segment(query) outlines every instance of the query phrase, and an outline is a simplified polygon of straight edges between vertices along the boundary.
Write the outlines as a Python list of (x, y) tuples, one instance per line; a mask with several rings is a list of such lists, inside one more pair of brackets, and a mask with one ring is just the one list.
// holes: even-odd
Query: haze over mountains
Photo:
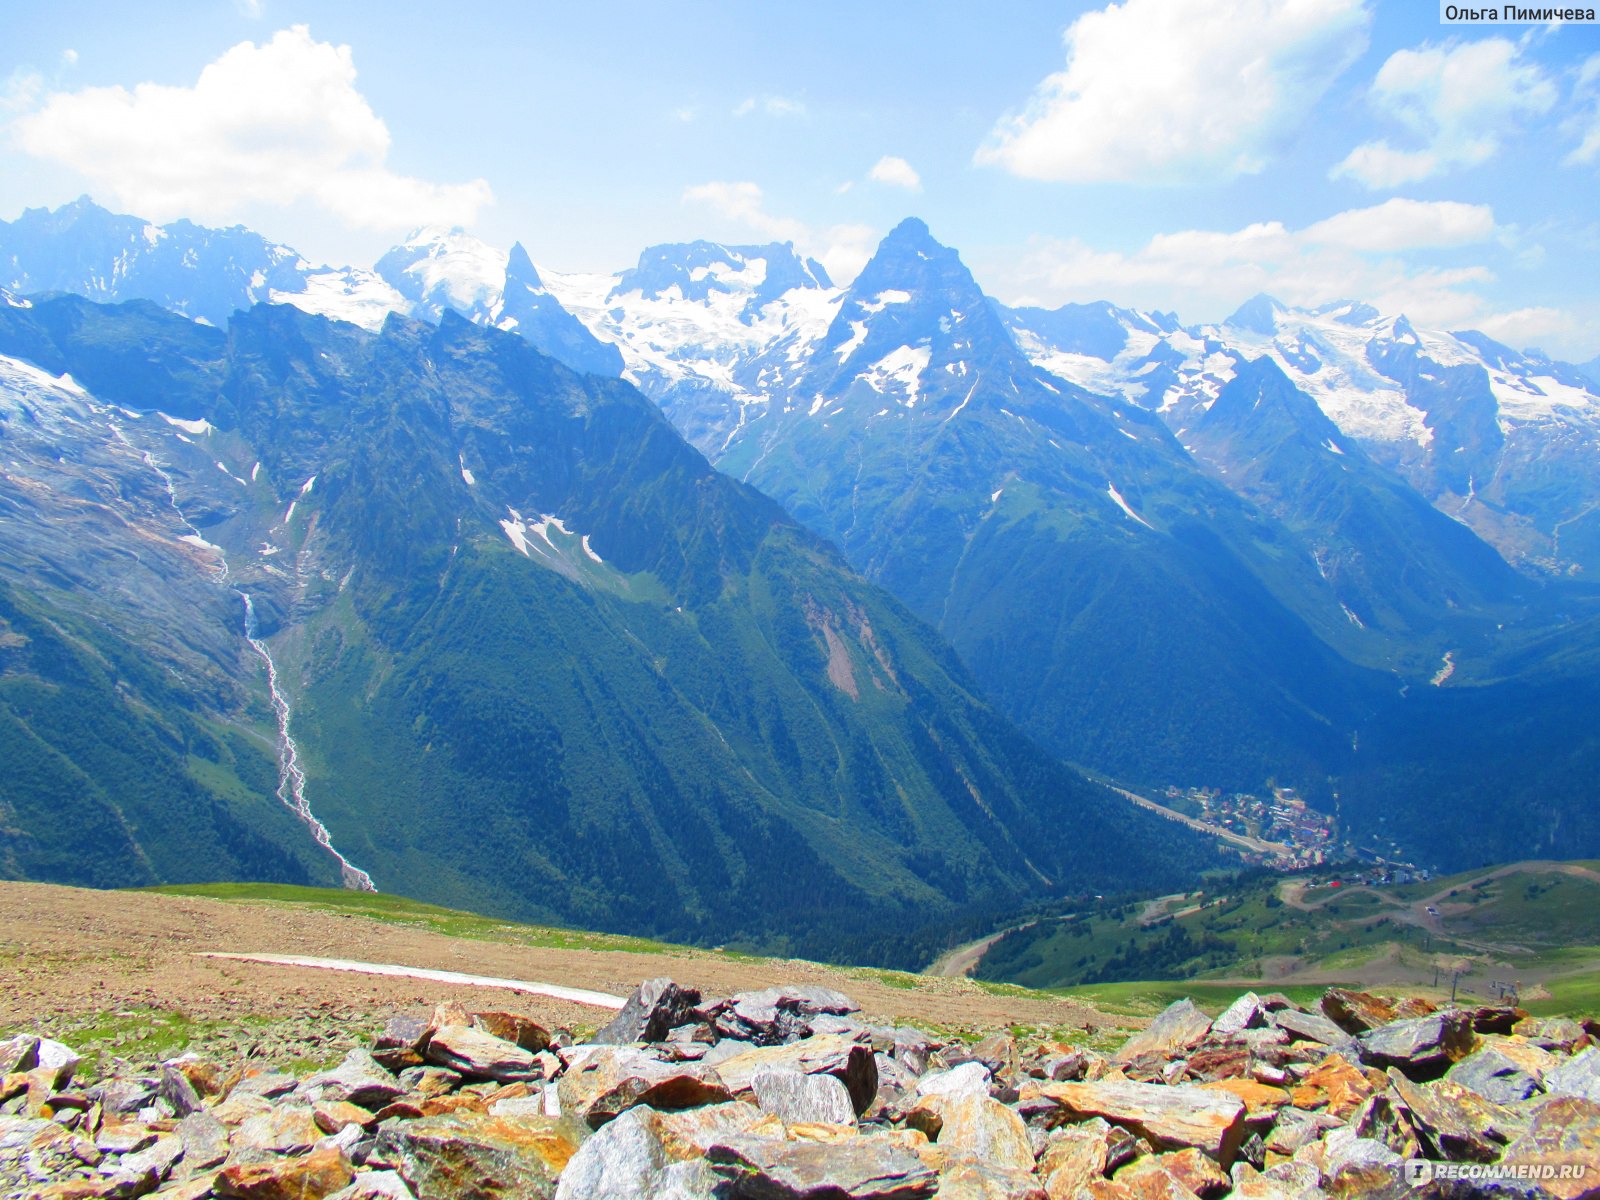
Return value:
[[(173, 779), (201, 780), (212, 833), (239, 872), (280, 853), (279, 877), (330, 869), (286, 835), (268, 756), (220, 728), (262, 700), (259, 659), (238, 636), (241, 601), (215, 575), (255, 595), (265, 639), (284, 660), (319, 811), (342, 851), (375, 874), (427, 867), (446, 901), (485, 887), (489, 906), (677, 936), (775, 936), (797, 914), (856, 938), (846, 912), (968, 914), (1050, 888), (1103, 886), (1084, 849), (1122, 844), (1135, 818), (1033, 749), (985, 706), (981, 694), (1055, 756), (1141, 784), (1300, 787), (1362, 834), (1442, 865), (1600, 848), (1587, 782), (1597, 761), (1593, 572), (1600, 568), (1600, 387), (1584, 369), (1349, 303), (1307, 313), (1259, 297), (1218, 327), (1103, 304), (1007, 310), (917, 220), (902, 223), (848, 288), (786, 246), (654, 246), (617, 276), (540, 273), (519, 246), (500, 253), (458, 232), (423, 231), (366, 269), (319, 267), (246, 231), (151, 225), (80, 203), (0, 226), (0, 283), (17, 296), (64, 291), (100, 301), (148, 300), (217, 329), (135, 305), (108, 310), (63, 298), (0, 310), (9, 394), (7, 546), (21, 546), (7, 620), (32, 623), (29, 655), (60, 630), (59, 671), (157, 653), (147, 679), (95, 676), (107, 699), (132, 686), (142, 712), (190, 711), (144, 732), (185, 746), (195, 721), (222, 750), (168, 756)], [(781, 920), (750, 926), (753, 878), (788, 845), (805, 846)], [(1195, 850), (1141, 823), (1138, 875), (1194, 863)], [(713, 466), (770, 496), (821, 542), (685, 448), (627, 384), (636, 384)], [(502, 829), (512, 852), (483, 878), (485, 853), (455, 834)], [(520, 826), (532, 811), (560, 832), (558, 853)], [(80, 850), (47, 856), (7, 870), (48, 874)], [(64, 520), (85, 527), (70, 553), (51, 534)], [(288, 304), (375, 331), (346, 327), (255, 303)], [(637, 835), (602, 847), (600, 827)]]

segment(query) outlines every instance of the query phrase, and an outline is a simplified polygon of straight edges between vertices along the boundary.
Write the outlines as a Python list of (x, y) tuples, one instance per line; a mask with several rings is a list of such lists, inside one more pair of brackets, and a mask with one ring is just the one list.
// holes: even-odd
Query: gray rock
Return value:
[(158, 1182), (163, 1181), (169, 1176), (175, 1163), (185, 1155), (185, 1144), (179, 1135), (167, 1135), (159, 1138), (146, 1148), (135, 1153), (123, 1156), (119, 1164), (119, 1169), (141, 1175), (152, 1175)]
[(1271, 1014), (1272, 1023), (1296, 1040), (1311, 1041), (1334, 1047), (1341, 1046), (1351, 1041), (1350, 1035), (1333, 1022), (1318, 1014), (1302, 1012), (1294, 1009), (1282, 1009)]
[(1546, 1074), (1543, 1081), (1545, 1088), (1550, 1094), (1577, 1097), (1600, 1103), (1600, 1047), (1590, 1046), (1563, 1064)]
[(374, 1112), (405, 1094), (406, 1089), (391, 1075), (383, 1069), (370, 1053), (358, 1048), (350, 1051), (337, 1068), (309, 1076), (296, 1091), (303, 1096), (315, 1094), (321, 1099), (347, 1102)]
[(1172, 1056), (1200, 1043), (1211, 1028), (1211, 1021), (1187, 997), (1175, 1002), (1156, 1017), (1147, 1028), (1131, 1037), (1115, 1055), (1116, 1061), (1125, 1063), (1147, 1054)]
[(1513, 1104), (1541, 1091), (1540, 1078), (1526, 1069), (1526, 1065), (1515, 1061), (1490, 1045), (1470, 1055), (1449, 1069), (1446, 1078), (1498, 1104)]
[(191, 1172), (220, 1165), (227, 1158), (229, 1151), (229, 1136), (226, 1127), (208, 1111), (201, 1111), (184, 1118), (178, 1125), (176, 1132), (183, 1145), (185, 1167)]
[(765, 1045), (780, 1044), (808, 1036), (811, 1031), (811, 1019), (822, 1015), (845, 1016), (860, 1010), (850, 998), (831, 988), (811, 985), (768, 988), (760, 991), (738, 994), (708, 1010), (702, 1009), (722, 1035)]
[(682, 987), (669, 978), (661, 977), (644, 982), (633, 993), (615, 1018), (594, 1035), (593, 1041), (598, 1044), (625, 1044), (663, 1041), (670, 1030), (694, 1021), (694, 1011), (701, 1001), (701, 993), (696, 989)]
[(229, 1096), (257, 1096), (266, 1099), (273, 1099), (287, 1094), (295, 1090), (300, 1081), (292, 1075), (277, 1073), (269, 1073), (250, 1077), (243, 1080), (233, 1088)]
[(826, 1074), (838, 1077), (849, 1092), (854, 1110), (862, 1114), (871, 1106), (877, 1091), (876, 1061), (869, 1045), (830, 1035), (824, 1035), (789, 1044), (758, 1048), (724, 1060), (716, 1068), (734, 1097), (750, 1092), (752, 1079), (757, 1072), (774, 1067), (792, 1069), (805, 1074)]
[(397, 1015), (390, 1018), (374, 1041), (373, 1056), (385, 1069), (397, 1073), (408, 1067), (419, 1065), (422, 1061), (422, 1047), (428, 1035), (430, 1024), (427, 1019), (405, 1015)]
[(91, 1095), (98, 1099), (105, 1113), (124, 1115), (137, 1112), (152, 1103), (156, 1095), (156, 1087), (153, 1081), (117, 1077), (106, 1080), (91, 1091)]
[(849, 1094), (841, 1080), (831, 1075), (807, 1075), (795, 1070), (782, 1068), (768, 1068), (756, 1072), (752, 1079), (752, 1087), (759, 1107), (788, 1123), (821, 1123), (855, 1125), (855, 1115)]
[(915, 1093), (919, 1097), (936, 1095), (953, 1096), (964, 1094), (990, 1095), (991, 1072), (982, 1063), (969, 1062), (945, 1071), (932, 1072), (922, 1077), (916, 1084)]
[(586, 1140), (562, 1172), (555, 1200), (626, 1200), (657, 1195), (661, 1187), (661, 1177), (668, 1164), (668, 1157), (659, 1137), (651, 1126), (649, 1109), (642, 1106), (627, 1110)]
[(724, 1102), (732, 1098), (717, 1070), (698, 1063), (666, 1063), (634, 1047), (607, 1047), (598, 1047), (564, 1074), (556, 1086), (561, 1112), (596, 1129), (637, 1104), (646, 1104), (659, 1109), (683, 1109)]
[(52, 1086), (58, 1090), (66, 1087), (70, 1082), (81, 1060), (79, 1055), (63, 1043), (46, 1038), (39, 1038), (36, 1043), (35, 1052), (37, 1063), (35, 1069), (53, 1072)]
[(201, 1109), (201, 1099), (189, 1079), (174, 1065), (167, 1063), (162, 1066), (159, 1095), (171, 1106), (174, 1116), (185, 1117)]
[(447, 1025), (435, 1029), (424, 1052), (429, 1062), (446, 1067), (468, 1077), (493, 1080), (504, 1083), (542, 1080), (543, 1072), (532, 1053), (512, 1043), (467, 1025)]
[(1231, 1038), (1246, 1030), (1265, 1026), (1267, 1019), (1267, 1014), (1261, 1003), (1260, 997), (1255, 992), (1247, 992), (1238, 998), (1211, 1023), (1211, 1035), (1216, 1038)]
[(1471, 1052), (1475, 1042), (1469, 1015), (1458, 1011), (1446, 1011), (1422, 1017), (1396, 1021), (1365, 1033), (1358, 1038), (1359, 1053), (1363, 1062), (1380, 1067), (1397, 1067), (1411, 1079), (1431, 1079), (1443, 1074), (1448, 1067)]
[(32, 1070), (38, 1063), (38, 1048), (40, 1039), (32, 1035), (22, 1034), (0, 1042), (0, 1076)]
[(711, 1145), (706, 1160), (728, 1183), (730, 1200), (919, 1200), (935, 1195), (939, 1177), (913, 1154), (878, 1139), (857, 1138), (834, 1144), (803, 1143), (741, 1135)]

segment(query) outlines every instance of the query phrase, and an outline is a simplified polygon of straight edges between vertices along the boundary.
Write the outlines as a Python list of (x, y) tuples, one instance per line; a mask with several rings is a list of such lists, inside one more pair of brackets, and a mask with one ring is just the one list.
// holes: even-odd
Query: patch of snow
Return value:
[(1140, 515), (1131, 508), (1117, 488), (1108, 481), (1107, 486), (1107, 493), (1110, 499), (1129, 517), (1154, 532), (1154, 527)]
[(603, 563), (604, 561), (598, 553), (592, 549), (589, 534), (583, 534), (581, 540), (581, 544), (585, 554), (597, 563)]
[(850, 321), (851, 337), (837, 347), (834, 352), (841, 362), (845, 361), (855, 349), (863, 343), (867, 335), (867, 324), (863, 321)]
[(921, 374), (928, 368), (931, 357), (931, 347), (923, 345), (898, 347), (861, 373), (860, 379), (881, 394), (892, 387), (905, 392), (905, 407), (914, 408), (919, 399)]
[(260, 461), (257, 461), (253, 466), (250, 473), (250, 481), (255, 482), (258, 478), (261, 467)]
[(315, 473), (302, 484), (299, 490), (299, 495), (303, 496), (311, 492), (318, 476)]
[(900, 304), (909, 302), (911, 298), (910, 293), (900, 289), (889, 289), (879, 293), (870, 301), (859, 301), (858, 305), (861, 310), (870, 314), (875, 314), (882, 311), (891, 304)]
[(1324, 444), (1325, 448), (1336, 455), (1344, 455), (1344, 451), (1335, 441), (1330, 438)]
[(300, 291), (272, 291), (268, 297), (269, 302), (289, 304), (307, 312), (355, 324), (370, 330), (378, 330), (391, 313), (407, 313), (412, 306), (405, 298), (374, 272), (349, 269), (340, 270), (324, 269), (301, 276), (304, 289)]
[(991, 504), (995, 504), (1003, 493), (1004, 489), (1003, 487), (998, 489), (991, 494)]
[(169, 424), (195, 436), (203, 436), (214, 432), (214, 428), (206, 419), (189, 420), (173, 417), (161, 412), (160, 416)]

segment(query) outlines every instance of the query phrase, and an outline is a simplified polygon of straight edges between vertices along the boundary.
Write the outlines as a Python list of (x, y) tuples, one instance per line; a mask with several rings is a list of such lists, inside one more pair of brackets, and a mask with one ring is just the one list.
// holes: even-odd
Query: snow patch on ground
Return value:
[(1130, 518), (1154, 532), (1154, 526), (1133, 510), (1116, 487), (1108, 481), (1106, 486), (1109, 498)]

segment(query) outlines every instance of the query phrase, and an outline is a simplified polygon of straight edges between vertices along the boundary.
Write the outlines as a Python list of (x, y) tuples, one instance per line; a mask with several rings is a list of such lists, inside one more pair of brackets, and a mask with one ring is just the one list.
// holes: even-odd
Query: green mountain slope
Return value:
[[(1029, 897), (1104, 887), (1126, 871), (1177, 879), (1211, 853), (1056, 764), (986, 706), (946, 645), (763, 496), (715, 472), (629, 384), (574, 374), (517, 339), (447, 315), (438, 327), (393, 318), (380, 335), (267, 305), (236, 318), (197, 387), (162, 398), (166, 411), (190, 414), (191, 425), (102, 414), (58, 435), (88, 440), (111, 424), (148, 456), (125, 455), (104, 470), (161, 470), (173, 503), (127, 514), (147, 541), (184, 544), (199, 561), (180, 584), (198, 598), (249, 592), (292, 713), (308, 799), (339, 851), (389, 890), (492, 912), (691, 940), (734, 941), (808, 954), (914, 964), (957, 929)], [(126, 312), (61, 301), (0, 315), (0, 348), (27, 335), (56, 354), (48, 370), (73, 370), (84, 323), (103, 323), (94, 340), (116, 343)], [(259, 662), (239, 636), (240, 600), (216, 607), (239, 653), (208, 703), (221, 718), (264, 709)]]

